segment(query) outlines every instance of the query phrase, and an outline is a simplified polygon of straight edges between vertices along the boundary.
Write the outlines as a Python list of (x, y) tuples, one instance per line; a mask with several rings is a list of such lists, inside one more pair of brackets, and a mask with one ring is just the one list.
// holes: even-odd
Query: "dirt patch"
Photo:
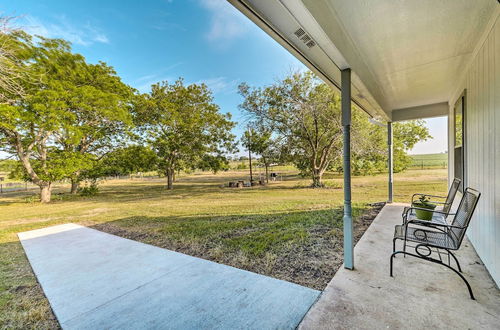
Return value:
[[(323, 290), (343, 263), (343, 233), (341, 228), (322, 225), (317, 225), (307, 230), (308, 238), (298, 243), (290, 243), (278, 251), (271, 251), (258, 256), (249, 255), (239, 251), (229, 251), (222, 245), (213, 240), (199, 241), (187, 239), (183, 240), (173, 239), (164, 234), (155, 231), (153, 226), (147, 229), (133, 226), (129, 227), (123, 227), (115, 223), (96, 224), (93, 228), (122, 237), (139, 241), (179, 252), (239, 268), (288, 281), (319, 290)], [(371, 206), (355, 219), (354, 232), (356, 244), (385, 204), (383, 203), (372, 204)], [(246, 234), (256, 229), (246, 228), (232, 232), (221, 234), (220, 238), (225, 239)]]

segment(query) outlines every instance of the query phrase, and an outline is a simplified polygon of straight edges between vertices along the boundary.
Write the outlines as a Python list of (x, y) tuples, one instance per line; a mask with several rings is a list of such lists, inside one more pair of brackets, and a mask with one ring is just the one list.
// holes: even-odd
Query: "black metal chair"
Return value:
[[(447, 223), (446, 219), (452, 213), (450, 213), (454, 199), (459, 188), (461, 183), (461, 179), (455, 178), (452, 183), (448, 192), (447, 196), (441, 196), (419, 193), (415, 193), (412, 197), (411, 202), (412, 206), (417, 197), (425, 197), (437, 199), (444, 199), (444, 201), (434, 200), (428, 202), (435, 204), (442, 205), (442, 208), (434, 211), (433, 216), (431, 222), (443, 224)], [(407, 221), (413, 219), (418, 219), (414, 211), (413, 210), (409, 211), (410, 207), (405, 207), (402, 214), (403, 218), (403, 224)]]
[[(393, 260), (395, 256), (399, 254), (408, 255), (442, 265), (452, 270), (461, 277), (467, 286), (471, 299), (475, 299), (471, 288), (465, 277), (461, 274), (462, 270), (458, 260), (455, 255), (451, 252), (459, 249), (481, 194), (478, 191), (471, 188), (467, 188), (463, 195), (456, 213), (451, 224), (443, 224), (417, 219), (409, 219), (402, 225), (396, 225), (393, 241), (393, 252), (390, 258), (390, 276), (393, 277)], [(403, 240), (403, 251), (396, 251), (396, 240)], [(415, 249), (415, 253), (411, 253), (406, 251), (407, 246)], [(452, 266), (450, 256), (454, 259), (457, 269)], [(407, 212), (418, 208), (410, 207)], [(447, 257), (447, 263), (444, 262), (443, 257)]]

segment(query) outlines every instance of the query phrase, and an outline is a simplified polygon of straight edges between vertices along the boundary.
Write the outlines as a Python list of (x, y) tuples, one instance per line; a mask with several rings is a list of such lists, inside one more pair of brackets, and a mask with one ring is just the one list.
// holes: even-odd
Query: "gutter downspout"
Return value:
[(344, 244), (344, 268), (352, 270), (354, 269), (354, 260), (353, 251), (354, 247), (353, 228), (352, 216), (351, 197), (351, 173), (350, 140), (351, 118), (351, 70), (349, 68), (341, 70), (341, 107), (342, 115), (343, 137), (343, 155), (344, 195), (344, 211), (343, 222)]

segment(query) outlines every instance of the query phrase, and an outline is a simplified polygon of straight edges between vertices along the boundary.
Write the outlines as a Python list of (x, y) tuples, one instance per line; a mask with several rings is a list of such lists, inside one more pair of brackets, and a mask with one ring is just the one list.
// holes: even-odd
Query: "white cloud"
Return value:
[(24, 28), (28, 33), (49, 38), (61, 38), (71, 42), (71, 43), (84, 46), (88, 46), (94, 43), (108, 43), (110, 42), (107, 36), (97, 28), (88, 23), (81, 27), (76, 27), (64, 16), (60, 16), (55, 19), (55, 22), (47, 23), (35, 17), (27, 15), (29, 16), (25, 16), (26, 23)]
[(222, 93), (226, 93), (231, 92), (235, 90), (237, 85), (237, 80), (229, 80), (225, 77), (217, 77), (213, 78), (205, 79), (195, 82), (195, 84), (202, 84), (202, 83), (206, 84), (209, 89), (215, 94)]
[(218, 42), (220, 45), (231, 41), (245, 34), (249, 27), (249, 23), (242, 14), (237, 11), (230, 3), (224, 0), (200, 0), (200, 4), (211, 13), (210, 26), (205, 36), (210, 42)]
[(97, 34), (99, 35), (96, 35), (94, 39), (96, 42), (105, 43), (109, 43), (109, 40), (106, 35), (102, 34)]

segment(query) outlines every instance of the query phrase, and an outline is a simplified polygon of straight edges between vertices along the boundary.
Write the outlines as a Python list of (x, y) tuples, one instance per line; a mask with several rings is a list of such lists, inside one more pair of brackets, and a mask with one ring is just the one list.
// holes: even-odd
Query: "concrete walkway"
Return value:
[(477, 300), (471, 300), (465, 285), (457, 275), (445, 267), (411, 257), (398, 256), (394, 261), (394, 278), (389, 277), (389, 258), (392, 252), (392, 240), (395, 224), (401, 224), (402, 204), (393, 204), (385, 206), (357, 244), (355, 248), (355, 271), (340, 269), (329, 284), (318, 301), (311, 309), (300, 325), (300, 329), (500, 329), (500, 292), (489, 275), (469, 242), (465, 240), (457, 254), (466, 277), (471, 285)]
[(318, 291), (283, 281), (126, 239), (74, 224), (66, 224), (18, 234), (34, 271), (62, 327), (66, 329), (224, 329), (294, 329), (319, 295)]

